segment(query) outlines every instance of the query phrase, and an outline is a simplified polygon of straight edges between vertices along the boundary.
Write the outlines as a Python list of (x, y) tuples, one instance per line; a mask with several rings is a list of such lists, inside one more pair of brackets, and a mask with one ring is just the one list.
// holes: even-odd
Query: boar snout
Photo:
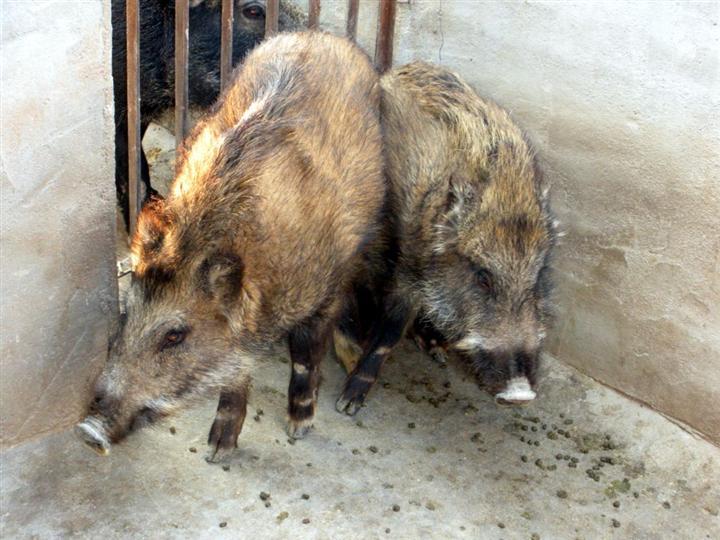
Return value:
[(535, 386), (539, 357), (537, 352), (485, 350), (480, 349), (471, 354), (471, 363), (479, 379), (480, 383), (494, 398), (497, 405), (526, 405), (537, 397)]
[(539, 350), (534, 350), (530, 352), (521, 351), (513, 355), (513, 359), (510, 364), (510, 376), (507, 380), (504, 388), (495, 394), (495, 402), (499, 405), (526, 405), (532, 401), (538, 396), (534, 389), (537, 377), (537, 373), (539, 358)]
[(81, 422), (76, 425), (74, 431), (76, 435), (87, 446), (100, 455), (104, 456), (109, 454), (111, 443), (111, 439), (106, 420), (109, 412), (113, 405), (107, 393), (103, 391), (101, 381), (97, 382), (93, 401), (91, 402), (88, 416)]
[(509, 380), (507, 386), (501, 391), (494, 395), (496, 404), (501, 405), (523, 405), (527, 404), (535, 399), (538, 394), (533, 390), (527, 377), (523, 376), (515, 377)]
[(74, 429), (75, 434), (79, 437), (82, 442), (87, 446), (100, 455), (104, 456), (109, 455), (111, 443), (104, 424), (99, 417), (89, 416), (76, 425)]

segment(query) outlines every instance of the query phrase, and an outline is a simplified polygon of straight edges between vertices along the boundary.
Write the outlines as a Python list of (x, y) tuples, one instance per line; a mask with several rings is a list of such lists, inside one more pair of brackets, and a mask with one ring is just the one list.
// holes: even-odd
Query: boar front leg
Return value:
[(319, 367), (328, 347), (329, 337), (334, 321), (330, 316), (318, 314), (292, 331), (289, 337), (289, 346), (292, 368), (288, 394), (288, 411), (289, 419), (287, 431), (289, 436), (295, 439), (304, 437), (312, 426), (316, 405), (320, 374)]
[(249, 390), (249, 380), (236, 388), (223, 390), (220, 396), (216, 416), (211, 428), (208, 439), (208, 444), (210, 448), (209, 461), (218, 461), (237, 447), (237, 441), (245, 420), (247, 405), (247, 398)]
[(369, 346), (355, 368), (349, 375), (345, 383), (343, 392), (336, 402), (336, 409), (349, 415), (353, 415), (357, 413), (363, 404), (372, 386), (377, 379), (382, 365), (394, 347), (401, 339), (411, 315), (411, 310), (407, 303), (398, 298), (387, 300), (385, 313), (381, 316), (379, 321), (371, 330), (369, 341)]

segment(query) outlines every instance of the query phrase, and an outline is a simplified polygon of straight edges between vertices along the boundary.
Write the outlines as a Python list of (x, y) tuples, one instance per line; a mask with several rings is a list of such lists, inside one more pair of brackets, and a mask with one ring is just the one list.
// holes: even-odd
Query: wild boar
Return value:
[[(175, 0), (140, 0), (140, 49), (141, 133), (144, 134), (150, 122), (174, 105), (174, 42)], [(191, 105), (207, 109), (214, 103), (220, 92), (220, 56), (221, 0), (191, 0), (189, 12), (189, 54), (188, 71), (189, 101)], [(127, 226), (129, 218), (128, 179), (128, 161), (126, 9), (126, 0), (112, 0), (112, 67), (114, 84), (116, 160), (116, 185), (119, 204)], [(264, 38), (266, 0), (236, 0), (234, 11), (233, 42), (233, 66)], [(280, 0), (279, 30), (299, 30), (305, 20), (303, 13), (291, 2)], [(151, 186), (147, 160), (141, 149), (142, 186), (147, 197), (154, 192)]]
[(386, 225), (396, 240), (398, 250), (392, 271), (368, 267), (367, 275), (388, 274), (390, 283), (384, 287), (382, 304), (375, 303), (376, 311), (365, 310), (378, 321), (367, 334), (358, 329), (358, 315), (346, 315), (336, 335), (336, 352), (352, 370), (336, 406), (340, 412), (356, 413), (378, 375), (382, 363), (417, 314), (419, 334), (432, 330), (436, 344), (457, 351), (481, 382), (502, 403), (524, 403), (534, 398), (539, 354), (550, 318), (550, 258), (556, 235), (546, 185), (529, 142), (505, 110), (478, 95), (456, 75), (445, 69), (420, 62), (389, 71), (381, 80), (383, 92), (381, 112), (392, 219)]
[(233, 83), (208, 117), (200, 122), (185, 142), (177, 174), (166, 200), (154, 200), (142, 210), (132, 242), (133, 274), (125, 316), (118, 335), (111, 345), (107, 364), (98, 379), (88, 417), (75, 428), (84, 441), (103, 454), (135, 428), (173, 412), (197, 396), (220, 391), (219, 407), (208, 440), (213, 457), (234, 448), (244, 420), (253, 360), (271, 354), (273, 343), (288, 342), (292, 365), (288, 396), (289, 436), (301, 438), (312, 424), (317, 399), (319, 366), (365, 246), (374, 242), (386, 193), (382, 167), (378, 77), (368, 57), (348, 40), (321, 33), (280, 34), (257, 47), (236, 72)]

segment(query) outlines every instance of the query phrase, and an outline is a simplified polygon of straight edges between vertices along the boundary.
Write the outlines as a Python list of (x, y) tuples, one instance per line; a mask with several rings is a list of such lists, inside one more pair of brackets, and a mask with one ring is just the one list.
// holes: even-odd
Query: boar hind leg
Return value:
[(288, 394), (288, 412), (289, 418), (287, 431), (290, 437), (296, 439), (304, 437), (312, 426), (316, 405), (320, 374), (319, 370), (320, 364), (326, 352), (333, 323), (332, 319), (325, 316), (317, 315), (292, 331), (289, 337), (289, 346), (292, 368)]
[(349, 415), (355, 415), (363, 404), (369, 391), (378, 377), (382, 365), (394, 346), (399, 342), (402, 337), (410, 316), (411, 311), (405, 303), (399, 300), (388, 302), (388, 308), (371, 331), (369, 346), (355, 368), (346, 379), (343, 392), (336, 402), (336, 409)]
[(208, 440), (210, 461), (217, 461), (237, 447), (237, 440), (245, 421), (249, 384), (244, 384), (239, 387), (222, 391), (220, 397), (216, 415), (209, 434)]

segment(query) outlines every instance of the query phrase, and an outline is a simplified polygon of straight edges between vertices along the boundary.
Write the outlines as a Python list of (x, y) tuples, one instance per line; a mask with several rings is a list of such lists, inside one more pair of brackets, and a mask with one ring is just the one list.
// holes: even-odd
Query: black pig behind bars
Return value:
[[(174, 105), (174, 46), (175, 0), (140, 0), (140, 50), (141, 134), (145, 132), (151, 121)], [(221, 0), (191, 0), (189, 15), (189, 63), (188, 68), (189, 100), (191, 105), (206, 108), (215, 102), (220, 92), (220, 64)], [(115, 110), (116, 170), (116, 185), (119, 203), (126, 225), (129, 219), (128, 192), (128, 160), (126, 10), (126, 0), (112, 0), (112, 63)], [(264, 38), (266, 0), (236, 0), (233, 34), (233, 65), (237, 63)], [(279, 30), (300, 29), (304, 24), (304, 14), (290, 2), (280, 1)], [(153, 193), (146, 156), (141, 154), (141, 174), (144, 193), (146, 197)]]
[(289, 342), (292, 367), (289, 389), (289, 435), (303, 437), (312, 422), (316, 405), (320, 363), (338, 319), (346, 292), (366, 245), (375, 241), (386, 190), (382, 172), (378, 76), (367, 56), (347, 40), (320, 33), (280, 34), (257, 47), (236, 72), (234, 81), (209, 116), (196, 126), (180, 152), (178, 172), (166, 200), (155, 200), (143, 208), (132, 243), (133, 273), (124, 322), (110, 349), (107, 365), (98, 380), (88, 417), (75, 428), (84, 441), (102, 454), (137, 427), (173, 412), (193, 398), (214, 390), (220, 392), (218, 411), (208, 438), (212, 454), (232, 449), (242, 428), (254, 358), (270, 355), (272, 343)]
[(480, 97), (454, 73), (428, 64), (416, 63), (395, 69), (381, 78), (383, 97), (381, 111), (385, 142), (386, 171), (393, 210), (389, 215), (386, 237), (394, 240), (381, 246), (386, 256), (366, 260), (367, 278), (355, 284), (356, 296), (335, 335), (336, 352), (351, 373), (337, 402), (338, 411), (356, 414), (378, 375), (381, 365), (414, 317), (418, 317), (416, 328), (456, 351), (499, 403), (526, 403), (535, 397), (537, 366), (550, 315), (550, 289), (549, 260), (556, 236), (548, 198), (548, 189), (526, 137), (503, 109)]

